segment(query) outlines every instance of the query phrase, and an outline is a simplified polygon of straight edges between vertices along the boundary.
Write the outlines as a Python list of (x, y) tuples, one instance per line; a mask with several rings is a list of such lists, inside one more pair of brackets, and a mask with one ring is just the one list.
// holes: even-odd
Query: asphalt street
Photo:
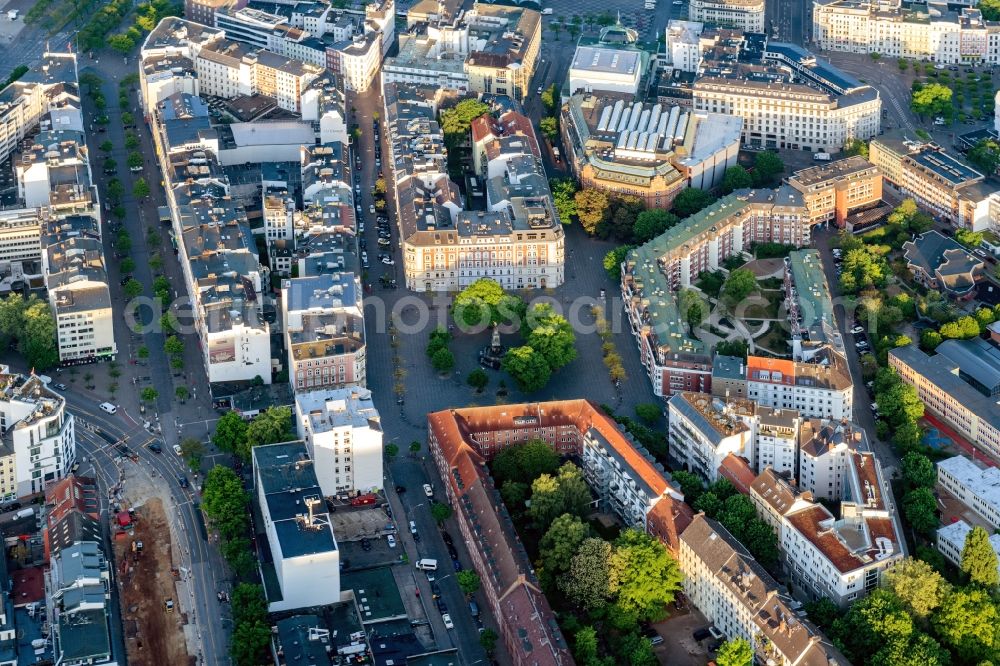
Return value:
[(811, 15), (811, 0), (765, 0), (765, 10), (766, 32), (769, 38), (776, 41), (787, 42), (803, 45), (807, 44), (811, 39), (812, 22)]
[[(185, 590), (191, 595), (187, 601), (191, 621), (198, 625), (198, 634), (202, 647), (201, 664), (229, 664), (227, 635), (222, 623), (229, 621), (228, 607), (220, 606), (216, 594), (219, 590), (228, 589), (225, 566), (214, 547), (207, 542), (205, 528), (196, 505), (198, 498), (192, 487), (182, 488), (179, 482), (181, 476), (190, 474), (181, 459), (168, 446), (158, 455), (146, 446), (155, 439), (123, 408), (112, 416), (97, 409), (94, 397), (71, 387), (65, 394), (70, 411), (75, 415), (78, 446), (79, 474), (96, 477), (100, 489), (102, 523), (110, 523), (108, 491), (119, 485), (123, 476), (123, 466), (135, 465), (151, 484), (169, 490), (173, 505), (164, 507), (169, 519), (175, 526), (174, 534), (182, 539), (175, 552), (182, 554), (178, 564), (182, 571), (181, 594)], [(94, 426), (129, 447), (138, 457), (138, 463), (120, 456), (114, 446), (92, 431)], [(118, 595), (114, 595), (114, 627), (115, 641), (124, 656)]]

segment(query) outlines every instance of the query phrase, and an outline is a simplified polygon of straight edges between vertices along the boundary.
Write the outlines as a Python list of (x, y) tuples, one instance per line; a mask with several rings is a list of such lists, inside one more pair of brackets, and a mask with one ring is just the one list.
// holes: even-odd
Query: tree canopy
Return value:
[(558, 586), (571, 602), (584, 611), (591, 612), (604, 607), (607, 603), (610, 596), (610, 563), (612, 552), (612, 544), (599, 538), (587, 538), (580, 545), (570, 564), (569, 573), (558, 580)]
[(990, 543), (988, 533), (981, 526), (975, 526), (966, 536), (961, 556), (961, 570), (968, 576), (971, 583), (991, 590), (996, 589), (1000, 582), (1000, 574), (998, 574), (998, 561), (997, 556)]
[(291, 418), (291, 410), (287, 407), (270, 407), (253, 418), (247, 428), (244, 446), (236, 452), (247, 461), (250, 457), (250, 450), (256, 446), (290, 441), (295, 438), (295, 433), (292, 427)]
[(939, 83), (927, 83), (912, 91), (910, 109), (919, 116), (939, 116), (946, 115), (951, 116), (953, 90)]
[(886, 588), (893, 592), (913, 618), (923, 621), (928, 618), (932, 612), (940, 606), (951, 587), (943, 577), (928, 564), (920, 560), (908, 558), (885, 572), (883, 581)]
[(213, 444), (221, 450), (231, 453), (241, 452), (246, 446), (247, 431), (248, 425), (238, 412), (230, 411), (222, 415), (216, 423), (216, 428), (212, 438)]
[(677, 224), (680, 220), (676, 215), (666, 210), (654, 208), (640, 212), (637, 216), (633, 228), (633, 238), (636, 243), (644, 243), (658, 236)]
[(752, 176), (755, 185), (759, 187), (762, 186), (772, 184), (776, 179), (784, 170), (785, 166), (778, 154), (772, 151), (764, 151), (757, 153), (754, 162), (754, 168)]
[(225, 539), (241, 536), (246, 530), (249, 524), (248, 504), (249, 496), (243, 488), (242, 480), (229, 467), (218, 465), (209, 470), (206, 476), (202, 491), (202, 508)]
[(524, 311), (524, 305), (520, 298), (506, 293), (497, 281), (488, 278), (480, 278), (458, 293), (452, 305), (452, 310), (455, 322), (460, 328), (467, 329), (481, 328), (493, 324), (508, 324), (518, 322)]
[(559, 468), (559, 456), (553, 448), (543, 440), (535, 439), (524, 443), (505, 448), (495, 455), (490, 465), (492, 474), (498, 485), (504, 485), (508, 480), (523, 483), (530, 483), (536, 478), (544, 474), (554, 474)]
[(546, 530), (560, 515), (567, 514), (581, 517), (587, 514), (592, 497), (579, 467), (570, 461), (560, 467), (556, 475), (542, 474), (531, 483), (531, 503), (527, 513), (539, 530)]
[(526, 345), (515, 347), (507, 351), (501, 363), (501, 367), (514, 379), (520, 390), (529, 393), (537, 391), (544, 387), (548, 382), (551, 376), (551, 367), (543, 355), (536, 352), (531, 346)]
[(749, 188), (753, 186), (753, 179), (750, 173), (744, 167), (735, 165), (726, 169), (721, 186), (723, 193), (727, 194), (738, 189)]
[(741, 268), (731, 271), (722, 289), (722, 296), (731, 307), (741, 302), (757, 289), (757, 282), (756, 277), (753, 272), (748, 269)]
[(554, 584), (559, 577), (568, 571), (574, 555), (582, 543), (589, 535), (590, 529), (579, 517), (568, 513), (564, 513), (553, 520), (539, 543), (539, 550), (541, 569), (541, 578), (547, 587)]
[(628, 612), (635, 613), (642, 621), (654, 621), (662, 619), (666, 605), (673, 601), (676, 592), (680, 590), (683, 578), (677, 562), (659, 540), (643, 531), (629, 528), (623, 531), (615, 542), (609, 565), (609, 591), (617, 597), (616, 605)]
[(596, 234), (599, 226), (609, 217), (610, 200), (606, 193), (596, 189), (586, 188), (576, 193), (574, 197), (577, 217), (585, 231), (590, 235)]
[(441, 111), (440, 118), (440, 123), (447, 147), (451, 150), (458, 147), (466, 141), (473, 120), (489, 112), (489, 106), (475, 99), (463, 99), (454, 106)]
[(571, 325), (562, 315), (556, 314), (550, 305), (546, 303), (533, 305), (527, 312), (526, 323), (530, 332), (525, 343), (544, 359), (553, 373), (576, 359), (575, 336)]
[(754, 658), (753, 648), (746, 639), (740, 637), (725, 642), (719, 647), (715, 661), (718, 666), (752, 666)]
[(577, 212), (575, 197), (578, 188), (575, 180), (571, 178), (566, 178), (562, 179), (550, 179), (549, 184), (554, 206), (562, 224), (570, 224), (576, 216)]
[(686, 188), (679, 193), (673, 201), (672, 212), (680, 218), (685, 218), (696, 213), (714, 202), (715, 198), (707, 191), (696, 188)]
[(868, 247), (849, 250), (844, 253), (840, 281), (842, 290), (848, 293), (856, 293), (867, 288), (884, 288), (890, 274), (889, 266), (883, 256), (875, 253)]
[(1000, 165), (1000, 143), (993, 139), (987, 138), (979, 141), (969, 150), (966, 156), (968, 161), (988, 176), (995, 174)]

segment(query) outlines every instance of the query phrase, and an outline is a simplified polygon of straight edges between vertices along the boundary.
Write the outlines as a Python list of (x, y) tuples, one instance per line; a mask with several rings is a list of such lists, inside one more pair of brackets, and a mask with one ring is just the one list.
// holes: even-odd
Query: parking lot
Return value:
[(329, 514), (333, 528), (338, 537), (338, 541), (357, 541), (363, 538), (375, 538), (380, 536), (385, 532), (387, 527), (394, 528), (392, 519), (388, 517), (383, 509), (379, 508), (372, 509), (350, 510), (339, 510)]
[(664, 622), (654, 625), (655, 630), (664, 638), (664, 642), (655, 648), (656, 654), (660, 663), (672, 666), (704, 666), (709, 657), (707, 646), (708, 641), (696, 641), (693, 636), (694, 632), (710, 625), (705, 617), (697, 610), (690, 609), (681, 613), (677, 613)]

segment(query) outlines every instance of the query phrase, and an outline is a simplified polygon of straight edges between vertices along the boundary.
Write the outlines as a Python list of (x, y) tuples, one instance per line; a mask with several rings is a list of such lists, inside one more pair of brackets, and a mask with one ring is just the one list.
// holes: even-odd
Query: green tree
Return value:
[(536, 527), (541, 530), (546, 530), (559, 515), (569, 514), (581, 517), (587, 513), (592, 498), (589, 489), (583, 478), (580, 468), (568, 461), (560, 467), (556, 476), (542, 474), (531, 483), (531, 503), (528, 513)]
[(99, 149), (104, 152), (108, 153), (112, 151), (115, 145), (109, 140), (105, 140), (99, 145)]
[(555, 474), (559, 468), (560, 457), (553, 448), (543, 440), (536, 439), (530, 441), (505, 448), (495, 455), (490, 466), (493, 477), (501, 486), (510, 481), (530, 484), (536, 478), (544, 474)]
[(598, 658), (598, 646), (597, 633), (593, 626), (584, 626), (577, 631), (574, 637), (574, 653), (577, 663), (587, 666), (596, 662)]
[(132, 151), (138, 148), (140, 144), (138, 137), (134, 132), (128, 131), (130, 132), (126, 132), (125, 139), (125, 145), (126, 149)]
[(536, 353), (532, 347), (526, 345), (509, 349), (502, 360), (501, 366), (516, 382), (520, 390), (530, 393), (540, 390), (547, 384), (551, 376), (551, 369), (547, 360), (540, 354)]
[(996, 140), (989, 138), (979, 140), (969, 151), (966, 156), (968, 161), (988, 176), (995, 174), (1000, 165), (1000, 144)]
[(103, 168), (105, 172), (115, 172), (117, 168), (117, 161), (110, 157), (107, 157), (103, 163)]
[(187, 437), (180, 442), (181, 454), (191, 469), (196, 471), (200, 468), (203, 457), (205, 453), (205, 446), (199, 439), (192, 437)]
[(124, 55), (127, 55), (135, 46), (134, 41), (128, 36), (124, 34), (116, 34), (107, 38), (107, 45)]
[(625, 663), (629, 666), (657, 666), (658, 661), (653, 652), (651, 641), (644, 636), (640, 635), (637, 631), (633, 630), (622, 637), (618, 643), (616, 650), (616, 654), (624, 658)]
[(639, 419), (650, 425), (658, 423), (663, 413), (662, 405), (654, 403), (642, 403), (635, 406), (635, 413)]
[(166, 338), (164, 345), (164, 350), (167, 355), (179, 355), (184, 353), (185, 347), (183, 342), (175, 335), (171, 335)]
[(665, 606), (673, 600), (676, 592), (680, 590), (683, 577), (677, 563), (659, 540), (643, 531), (626, 528), (614, 543), (614, 549), (609, 562), (609, 590), (617, 597), (616, 604), (624, 610), (636, 613), (641, 620), (652, 622), (663, 618)]
[(180, 385), (175, 388), (175, 396), (179, 401), (184, 402), (190, 397), (190, 393), (186, 386)]
[[(845, 156), (860, 156), (867, 159), (869, 155), (869, 147), (867, 142), (861, 139), (854, 138), (848, 141), (844, 147)], [(901, 68), (905, 64), (906, 60), (900, 60)]]
[(109, 200), (113, 203), (119, 202), (124, 193), (124, 187), (120, 180), (113, 178), (107, 183), (107, 193)]
[(641, 212), (637, 215), (633, 230), (634, 241), (639, 244), (644, 243), (660, 235), (678, 223), (680, 219), (671, 212), (661, 209), (653, 208)]
[(220, 549), (223, 556), (237, 578), (243, 579), (248, 577), (256, 570), (257, 562), (250, 540), (246, 537), (242, 536), (222, 541)]
[(150, 403), (155, 401), (158, 398), (159, 394), (157, 390), (151, 387), (146, 387), (141, 390), (140, 395), (141, 400), (144, 402)]
[(478, 591), (481, 585), (480, 577), (475, 571), (466, 569), (456, 573), (456, 578), (460, 589), (466, 597), (470, 597)]
[(234, 587), (230, 597), (230, 602), (233, 614), (233, 619), (237, 622), (252, 618), (266, 616), (267, 612), (267, 603), (262, 586), (257, 584), (241, 583)]
[(553, 116), (545, 116), (539, 122), (539, 127), (548, 141), (555, 142), (559, 135), (558, 119)]
[(570, 565), (569, 573), (558, 580), (558, 586), (571, 602), (584, 611), (591, 612), (604, 607), (611, 596), (610, 585), (610, 564), (612, 553), (612, 545), (600, 538), (588, 538), (582, 542)]
[(941, 607), (932, 619), (932, 623), (939, 637), (963, 663), (974, 663), (988, 659), (995, 658), (1000, 650), (1000, 635), (997, 630), (1000, 625), (1000, 616), (996, 604), (984, 590), (974, 587), (954, 589), (944, 600)]
[(890, 591), (883, 589), (875, 589), (867, 596), (853, 604), (844, 616), (834, 622), (831, 633), (835, 643), (852, 662), (862, 663), (865, 657), (875, 653), (885, 644), (897, 641), (908, 641), (914, 630), (913, 621), (898, 598)]
[(973, 248), (977, 247), (982, 243), (983, 237), (983, 232), (974, 232), (966, 228), (960, 228), (955, 233), (955, 239), (966, 246)]
[(722, 296), (731, 307), (740, 303), (744, 300), (757, 289), (757, 282), (756, 277), (753, 272), (747, 269), (740, 268), (732, 271), (724, 284), (722, 292)]
[(946, 86), (936, 83), (928, 83), (912, 91), (910, 107), (912, 111), (920, 116), (939, 116), (946, 115), (950, 117), (952, 106), (952, 99), (953, 91)]
[(215, 432), (212, 436), (212, 443), (221, 451), (225, 451), (229, 453), (236, 453), (247, 449), (247, 423), (238, 412), (226, 412), (215, 423)]
[(479, 641), (481, 646), (486, 654), (487, 658), (492, 659), (495, 653), (498, 636), (496, 632), (492, 629), (487, 627), (480, 634)]
[(133, 184), (133, 196), (138, 199), (144, 199), (150, 195), (150, 188), (144, 178), (138, 178)]
[(264, 662), (264, 653), (270, 644), (271, 630), (265, 618), (257, 618), (253, 620), (234, 623), (233, 632), (230, 644), (230, 653), (237, 666), (258, 666)]
[(550, 114), (555, 113), (558, 108), (560, 100), (558, 86), (554, 83), (546, 89), (544, 89), (540, 97), (543, 104)]
[(468, 385), (474, 388), (478, 391), (482, 391), (489, 383), (489, 375), (481, 368), (476, 368), (468, 374), (466, 381)]
[(982, 0), (978, 6), (982, 13), (983, 18), (990, 21), (995, 21), (1000, 20), (1000, 0)]
[(940, 335), (945, 339), (971, 339), (979, 336), (981, 332), (979, 325), (976, 319), (970, 316), (962, 316), (954, 321), (946, 323), (940, 327)]
[(926, 351), (932, 351), (940, 345), (943, 339), (940, 333), (932, 329), (926, 329), (921, 333), (920, 342), (920, 348)]
[(532, 349), (545, 360), (552, 372), (556, 371), (575, 360), (577, 354), (575, 346), (575, 335), (569, 322), (562, 316), (555, 313), (549, 304), (536, 304), (527, 313), (527, 323), (530, 331), (525, 344)]
[(621, 278), (621, 265), (624, 261), (629, 251), (634, 248), (630, 246), (619, 246), (608, 252), (603, 259), (603, 266), (610, 280), (617, 284)]
[(205, 477), (202, 492), (202, 508), (224, 539), (234, 538), (245, 534), (249, 526), (249, 494), (244, 490), (242, 481), (231, 468), (221, 465), (216, 465), (209, 470)]
[(440, 115), (440, 125), (448, 152), (449, 168), (453, 170), (461, 164), (461, 155), (459, 148), (467, 143), (470, 128), (473, 120), (489, 112), (489, 106), (475, 99), (464, 99), (452, 107), (442, 111)]
[(934, 465), (928, 457), (919, 453), (914, 452), (906, 454), (902, 459), (901, 464), (901, 471), (903, 479), (910, 488), (916, 488), (920, 487), (933, 488), (937, 479), (937, 474)]
[(452, 310), (455, 322), (461, 328), (472, 328), (486, 326), (493, 323), (506, 324), (518, 322), (524, 310), (523, 302), (517, 297), (506, 293), (497, 281), (487, 278), (481, 278), (472, 283), (458, 294), (452, 304)]
[(868, 248), (848, 250), (844, 255), (840, 280), (842, 290), (848, 293), (856, 293), (867, 288), (881, 288), (885, 286), (890, 273), (888, 265), (883, 257), (875, 254)]
[(700, 495), (696, 501), (692, 504), (692, 508), (696, 511), (703, 512), (710, 518), (717, 518), (724, 508), (724, 502), (714, 493), (709, 491)]
[(754, 163), (753, 178), (755, 186), (769, 185), (773, 183), (780, 174), (784, 171), (785, 165), (776, 152), (769, 151), (757, 153)]
[(23, 312), (23, 328), (19, 338), (19, 350), (24, 356), (29, 365), (38, 370), (44, 370), (54, 366), (59, 362), (59, 355), (57, 345), (57, 332), (55, 320), (48, 303), (33, 297), (27, 302)]
[(688, 188), (681, 191), (673, 201), (672, 210), (674, 214), (683, 219), (696, 213), (709, 205), (715, 201), (715, 197), (706, 191), (696, 188)]
[(135, 168), (141, 167), (144, 162), (142, 155), (138, 151), (133, 151), (128, 154), (127, 159), (127, 165), (130, 169)]
[(270, 407), (253, 418), (247, 427), (244, 446), (235, 452), (245, 460), (250, 460), (250, 452), (253, 447), (263, 445), (290, 441), (296, 437), (291, 422), (291, 410), (287, 407)]
[(825, 597), (820, 598), (806, 603), (804, 607), (810, 621), (827, 631), (831, 628), (833, 624), (841, 615), (841, 610), (833, 601)]
[(724, 643), (719, 647), (715, 661), (718, 666), (751, 666), (754, 662), (754, 654), (753, 649), (749, 642), (743, 638), (735, 638)]
[(447, 520), (452, 516), (452, 509), (446, 504), (435, 502), (433, 502), (430, 508), (432, 516), (439, 525), (443, 524)]
[(749, 188), (753, 186), (753, 179), (750, 173), (740, 165), (735, 165), (726, 169), (721, 187), (724, 195), (738, 189)]
[(912, 528), (919, 533), (928, 537), (932, 536), (939, 525), (936, 500), (932, 490), (928, 488), (918, 488), (908, 493), (903, 500), (904, 515)]
[(136, 350), (136, 354), (139, 359), (149, 359), (150, 351), (148, 347), (143, 345)]
[(575, 195), (578, 190), (576, 181), (570, 178), (564, 179), (550, 179), (549, 184), (554, 206), (558, 216), (563, 224), (570, 224), (577, 213)]
[(399, 452), (399, 446), (393, 443), (388, 443), (384, 448), (384, 452), (386, 456), (390, 461), (397, 457)]
[(565, 513), (552, 520), (551, 524), (539, 543), (539, 555), (541, 567), (541, 578), (547, 588), (554, 584), (559, 577), (568, 571), (573, 556), (579, 547), (589, 534), (589, 527), (577, 516)]
[(436, 371), (441, 373), (445, 372), (449, 372), (454, 368), (455, 360), (451, 351), (446, 348), (441, 348), (435, 352), (431, 359), (432, 366)]
[(938, 608), (950, 590), (950, 586), (945, 579), (928, 564), (917, 559), (907, 558), (885, 573), (883, 579), (884, 586), (894, 594), (914, 618), (922, 621), (928, 618), (934, 610)]
[(679, 485), (685, 500), (689, 504), (694, 504), (704, 491), (704, 485), (700, 477), (692, 473), (683, 470), (679, 470), (671, 473), (674, 482)]
[(120, 261), (119, 267), (122, 273), (131, 274), (135, 269), (135, 261), (130, 257), (125, 257)]
[(1000, 575), (998, 575), (998, 558), (989, 541), (989, 534), (981, 526), (975, 526), (967, 533), (962, 552), (961, 561), (961, 570), (968, 576), (970, 583), (992, 590), (996, 589), (1000, 582)]
[(598, 227), (608, 219), (610, 203), (607, 194), (600, 190), (594, 189), (583, 189), (575, 194), (576, 215), (585, 231), (592, 236), (597, 232)]

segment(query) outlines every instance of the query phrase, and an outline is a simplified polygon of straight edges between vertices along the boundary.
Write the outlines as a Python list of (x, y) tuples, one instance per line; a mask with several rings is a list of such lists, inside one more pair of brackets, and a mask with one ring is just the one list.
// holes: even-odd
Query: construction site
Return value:
[(150, 498), (141, 506), (118, 516), (114, 544), (117, 577), (129, 666), (160, 666), (164, 664), (194, 664), (196, 659), (188, 654), (184, 631), (187, 620), (179, 605), (176, 583), (180, 577), (180, 571), (172, 560), (170, 531), (163, 505), (159, 498)]

